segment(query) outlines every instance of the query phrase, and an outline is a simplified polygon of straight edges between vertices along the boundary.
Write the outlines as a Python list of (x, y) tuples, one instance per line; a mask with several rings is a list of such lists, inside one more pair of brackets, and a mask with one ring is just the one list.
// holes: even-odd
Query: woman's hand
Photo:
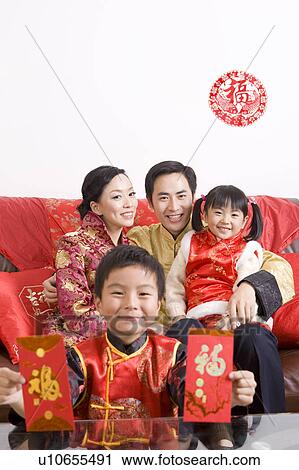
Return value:
[(253, 398), (255, 393), (256, 384), (253, 373), (249, 371), (239, 370), (237, 371), (232, 371), (229, 375), (229, 377), (232, 382), (232, 407), (237, 406), (248, 406), (253, 402)]
[(44, 290), (43, 292), (47, 302), (50, 304), (56, 304), (58, 299), (57, 297), (56, 280), (56, 274), (54, 273), (51, 277), (47, 279), (43, 282)]
[(232, 295), (228, 303), (227, 312), (230, 318), (231, 328), (234, 329), (242, 324), (248, 323), (254, 318), (256, 310), (256, 300), (255, 291), (253, 287), (244, 280), (237, 289)]

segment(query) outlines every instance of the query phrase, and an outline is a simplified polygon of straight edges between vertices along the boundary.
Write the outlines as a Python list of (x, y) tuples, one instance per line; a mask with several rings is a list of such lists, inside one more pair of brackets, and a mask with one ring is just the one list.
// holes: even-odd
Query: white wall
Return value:
[(208, 106), (208, 96), (211, 85), (222, 73), (234, 69), (245, 70), (272, 27), (276, 26), (248, 71), (262, 81), (268, 93), (268, 107), (264, 116), (247, 129), (230, 127), (218, 120), (190, 163), (196, 171), (199, 179), (199, 194), (218, 184), (236, 184), (249, 194), (267, 194), (298, 198), (298, 174), (299, 162), (297, 149), (299, 96), (298, 89), (298, 8), (295, 0), (274, 1), (142, 0), (0, 0), (0, 147), (1, 163), (0, 194), (10, 196), (79, 197), (82, 180), (88, 171), (107, 162), (106, 158), (27, 30), (28, 27), (113, 164), (126, 169), (136, 187), (139, 196), (144, 196), (143, 181), (147, 169), (162, 159), (174, 159), (187, 163), (215, 117)]

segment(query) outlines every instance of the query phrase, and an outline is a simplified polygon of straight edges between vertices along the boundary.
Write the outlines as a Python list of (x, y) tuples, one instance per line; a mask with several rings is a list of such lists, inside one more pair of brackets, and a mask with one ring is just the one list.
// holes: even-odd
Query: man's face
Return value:
[(117, 336), (122, 339), (125, 344), (130, 344), (136, 339), (143, 334), (148, 327), (156, 321), (160, 306), (160, 302), (158, 298), (158, 291), (156, 275), (147, 271), (142, 266), (136, 265), (114, 269), (105, 281), (102, 289), (101, 298), (96, 297), (95, 302), (97, 310), (104, 315), (110, 330)]
[(187, 179), (182, 173), (172, 173), (157, 177), (154, 183), (154, 188), (151, 205), (159, 221), (173, 236), (175, 238), (180, 234), (188, 223), (191, 215), (193, 198)]

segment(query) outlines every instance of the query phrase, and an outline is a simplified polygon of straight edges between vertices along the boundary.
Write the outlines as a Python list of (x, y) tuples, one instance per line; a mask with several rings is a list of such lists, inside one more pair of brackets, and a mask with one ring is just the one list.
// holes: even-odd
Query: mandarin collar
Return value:
[(243, 230), (242, 230), (234, 236), (228, 239), (222, 240), (224, 239), (218, 240), (217, 240), (216, 236), (207, 228), (205, 229), (206, 233), (207, 239), (212, 245), (220, 244), (224, 244), (228, 246), (230, 246), (240, 242), (242, 240), (244, 240), (244, 235)]
[(163, 237), (165, 237), (172, 241), (176, 243), (181, 241), (183, 237), (186, 233), (192, 229), (191, 225), (191, 221), (188, 222), (188, 223), (182, 231), (182, 233), (181, 231), (175, 240), (173, 236), (162, 224), (160, 225), (162, 233), (163, 233)]
[[(92, 211), (88, 211), (86, 215), (84, 217), (82, 221), (82, 228), (86, 228), (91, 227), (99, 232), (100, 236), (108, 241), (112, 244), (114, 245), (114, 244), (109, 234), (105, 223), (101, 216), (100, 216)], [(128, 244), (128, 240), (126, 236), (122, 233), (121, 234), (118, 243), (119, 244)]]
[(146, 331), (138, 338), (132, 343), (130, 344), (126, 344), (118, 337), (114, 334), (108, 329), (107, 331), (107, 335), (108, 339), (113, 346), (119, 351), (128, 355), (132, 354), (139, 350), (145, 343), (147, 338), (147, 333)]

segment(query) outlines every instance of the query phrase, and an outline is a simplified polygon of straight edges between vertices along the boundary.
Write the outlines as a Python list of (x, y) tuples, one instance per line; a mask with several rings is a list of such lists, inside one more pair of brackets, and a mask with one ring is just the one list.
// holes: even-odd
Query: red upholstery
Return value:
[(46, 266), (53, 265), (53, 255), (47, 215), (41, 199), (35, 198), (26, 198), (0, 197), (0, 212), (1, 216), (0, 231), (0, 253), (3, 255), (20, 270), (40, 268)]
[(264, 227), (261, 239), (259, 240), (263, 247), (268, 250), (276, 253), (280, 253), (295, 240), (299, 237), (299, 205), (287, 199), (271, 197), (269, 196), (257, 196), (256, 199), (261, 210), (263, 217)]
[(285, 349), (295, 347), (299, 347), (299, 253), (288, 253), (281, 255), (291, 264), (293, 271), (296, 296), (290, 301), (285, 304), (276, 312), (274, 316), (273, 331), (278, 340), (279, 347)]
[(4, 272), (0, 272), (0, 283), (1, 287), (0, 298), (0, 337), (8, 352), (13, 364), (18, 363), (18, 348), (16, 342), (16, 338), (22, 336), (30, 336), (41, 332), (41, 324), (43, 316), (51, 309), (44, 299), (42, 282), (54, 273), (54, 268), (41, 268), (39, 269), (10, 273)]
[(80, 223), (80, 217), (78, 212), (76, 209), (80, 202), (80, 200), (74, 200), (56, 199), (50, 198), (52, 199), (42, 199), (42, 203), (43, 203), (48, 220), (49, 227), (52, 246), (53, 251), (52, 252), (53, 260), (56, 252), (57, 244), (58, 240), (66, 233), (74, 231), (79, 227)]

